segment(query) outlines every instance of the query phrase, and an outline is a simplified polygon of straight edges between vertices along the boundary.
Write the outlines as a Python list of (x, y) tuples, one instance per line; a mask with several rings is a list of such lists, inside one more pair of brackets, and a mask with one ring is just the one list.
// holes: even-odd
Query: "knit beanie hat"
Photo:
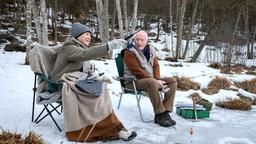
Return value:
[(70, 31), (70, 36), (74, 37), (75, 38), (79, 37), (81, 35), (86, 32), (88, 32), (92, 33), (88, 26), (82, 24), (78, 22), (75, 22), (72, 26), (71, 30)]

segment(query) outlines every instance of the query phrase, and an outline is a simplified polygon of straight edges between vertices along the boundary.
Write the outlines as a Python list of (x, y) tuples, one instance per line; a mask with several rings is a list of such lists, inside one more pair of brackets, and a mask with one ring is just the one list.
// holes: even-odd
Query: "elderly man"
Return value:
[[(175, 95), (177, 84), (175, 78), (160, 78), (160, 68), (156, 54), (155, 50), (152, 46), (148, 45), (148, 34), (144, 31), (139, 31), (135, 36), (133, 43), (129, 44), (127, 49), (124, 50), (125, 76), (127, 78), (135, 78), (136, 80), (135, 84), (138, 90), (143, 90), (147, 91), (154, 110), (155, 115), (154, 122), (164, 127), (168, 127), (176, 124), (176, 122), (170, 117), (169, 113), (172, 112)], [(161, 99), (159, 92), (160, 89), (169, 89), (165, 93), (163, 101)], [(133, 88), (132, 84), (127, 82), (125, 86), (128, 88)]]

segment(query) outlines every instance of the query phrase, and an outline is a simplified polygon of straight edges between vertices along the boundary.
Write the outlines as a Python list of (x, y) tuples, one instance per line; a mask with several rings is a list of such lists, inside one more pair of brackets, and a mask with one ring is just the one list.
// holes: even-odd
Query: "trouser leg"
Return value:
[(171, 112), (173, 111), (173, 107), (175, 95), (176, 94), (177, 84), (176, 79), (172, 78), (168, 78), (170, 77), (166, 78), (158, 78), (161, 80), (165, 81), (167, 83), (167, 87), (171, 89), (170, 90), (166, 92), (165, 91), (163, 103), (165, 110)]
[[(138, 90), (142, 90), (147, 91), (148, 95), (153, 106), (154, 112), (156, 114), (158, 114), (164, 112), (165, 110), (164, 106), (162, 102), (159, 94), (159, 90), (158, 86), (156, 82), (156, 79), (152, 78), (145, 78), (143, 79), (138, 80), (134, 83), (136, 83), (136, 87)], [(132, 84), (128, 84), (127, 86), (128, 88), (132, 88)]]

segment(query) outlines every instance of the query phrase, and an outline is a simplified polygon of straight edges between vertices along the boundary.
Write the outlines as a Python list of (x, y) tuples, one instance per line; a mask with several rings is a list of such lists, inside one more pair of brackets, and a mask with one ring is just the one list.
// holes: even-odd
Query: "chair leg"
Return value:
[(161, 100), (165, 100), (164, 99), (162, 92), (163, 91), (159, 91), (159, 93)]
[(135, 81), (133, 81), (133, 86), (136, 97), (137, 102), (137, 106), (140, 114), (141, 120), (146, 123), (153, 121), (151, 120), (146, 120), (148, 121), (144, 120), (141, 108), (140, 104), (141, 96), (142, 95), (139, 95), (137, 90), (136, 87)]
[[(48, 104), (46, 104), (44, 105), (45, 108), (41, 112), (35, 121), (36, 123), (39, 123), (40, 121), (43, 120), (46, 116), (50, 115), (53, 111), (55, 111), (57, 108), (60, 107), (60, 105), (57, 106), (52, 109), (51, 111), (49, 111), (49, 109), (47, 108)], [(47, 111), (47, 114), (44, 115), (41, 119), (37, 120), (41, 115), (45, 109)], [(49, 111), (49, 112), (48, 111)], [(50, 113), (49, 113), (50, 112)]]
[[(57, 123), (53, 117), (51, 113), (52, 113), (52, 111), (48, 111), (50, 110), (46, 107), (46, 109), (51, 118), (54, 122), (56, 126), (60, 132), (62, 131)], [(57, 106), (58, 107), (61, 105)], [(55, 110), (56, 110), (56, 109), (55, 108)]]
[[(56, 109), (55, 108), (51, 103), (50, 106), (54, 109), (55, 109), (56, 112), (60, 115), (62, 114)], [(57, 107), (58, 107), (58, 106), (57, 105)]]
[(140, 105), (141, 95), (136, 94), (137, 104), (137, 105), (139, 112), (142, 122), (147, 123), (154, 121), (152, 120), (145, 120), (143, 117), (143, 115), (142, 110)]
[(119, 109), (121, 104), (123, 94), (125, 93), (123, 91), (122, 93), (121, 91), (120, 96), (117, 109)]
[(34, 83), (33, 92), (33, 96), (32, 109), (32, 122), (34, 122), (34, 115), (35, 101), (35, 97), (37, 88), (36, 87), (36, 79), (37, 77), (35, 73), (34, 79)]
[[(45, 103), (44, 108), (34, 122), (38, 123), (37, 124), (42, 120), (49, 115), (57, 127), (60, 132), (61, 132), (61, 130), (55, 119), (53, 117), (51, 113), (54, 111), (57, 111), (57, 108), (61, 106), (61, 104), (60, 104), (52, 109), (51, 111), (47, 108), (48, 106), (48, 104), (46, 104)], [(46, 114), (40, 119), (39, 119), (42, 114), (46, 109), (47, 113), (48, 114)]]
[[(37, 122), (41, 115), (42, 115), (46, 108), (44, 106), (44, 108), (37, 117), (33, 122), (37, 123), (39, 122)], [(41, 121), (41, 120), (40, 119), (40, 121)]]

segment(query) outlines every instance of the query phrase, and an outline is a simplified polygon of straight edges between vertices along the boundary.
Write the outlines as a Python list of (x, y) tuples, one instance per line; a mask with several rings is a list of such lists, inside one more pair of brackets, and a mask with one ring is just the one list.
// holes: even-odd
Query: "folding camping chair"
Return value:
[[(124, 69), (123, 54), (124, 50), (122, 50), (121, 53), (116, 54), (115, 59), (116, 67), (117, 65), (118, 74), (121, 86), (122, 92), (121, 91), (119, 100), (118, 104), (118, 107), (117, 107), (119, 110), (121, 103), (123, 94), (131, 94), (136, 96), (137, 106), (137, 107), (139, 111), (140, 117), (143, 122), (150, 122), (153, 120), (147, 120), (147, 121), (144, 119), (140, 104), (141, 97), (147, 95), (146, 91), (141, 91), (136, 89), (135, 80), (135, 79), (128, 78), (124, 78)], [(133, 86), (133, 89), (131, 89), (125, 88), (125, 81), (127, 81), (132, 82)], [(162, 93), (163, 92), (159, 91), (162, 100)]]
[[(33, 95), (32, 112), (32, 122), (38, 123), (42, 120), (48, 116), (52, 119), (55, 124), (60, 132), (61, 132), (61, 129), (56, 121), (53, 116), (52, 113), (55, 112), (60, 115), (62, 111), (62, 106), (61, 101), (49, 102), (45, 102), (42, 104), (44, 107), (38, 115), (34, 121), (35, 105), (36, 101), (35, 101), (37, 90), (37, 80), (41, 80), (47, 82), (47, 87), (48, 92), (53, 93), (59, 91), (62, 87), (63, 84), (59, 82), (55, 82), (48, 79), (45, 75), (35, 72), (34, 73), (34, 80)], [(58, 109), (60, 106), (61, 110), (59, 111)], [(47, 113), (43, 115), (44, 112), (46, 112)]]
[[(60, 132), (61, 130), (59, 126), (53, 116), (54, 111), (55, 112), (60, 115), (62, 110), (61, 97), (61, 93), (60, 89), (62, 88), (62, 83), (52, 81), (52, 80), (48, 79), (48, 77), (52, 70), (54, 66), (56, 59), (58, 50), (60, 46), (53, 47), (45, 46), (39, 44), (35, 44), (35, 45), (29, 54), (29, 60), (31, 68), (31, 69), (34, 73), (34, 82), (33, 93), (32, 114), (32, 122), (38, 123), (44, 119), (48, 116), (51, 118), (57, 127)], [(43, 108), (34, 120), (35, 112), (35, 104), (38, 104), (43, 105)], [(60, 108), (60, 111), (57, 109)]]

